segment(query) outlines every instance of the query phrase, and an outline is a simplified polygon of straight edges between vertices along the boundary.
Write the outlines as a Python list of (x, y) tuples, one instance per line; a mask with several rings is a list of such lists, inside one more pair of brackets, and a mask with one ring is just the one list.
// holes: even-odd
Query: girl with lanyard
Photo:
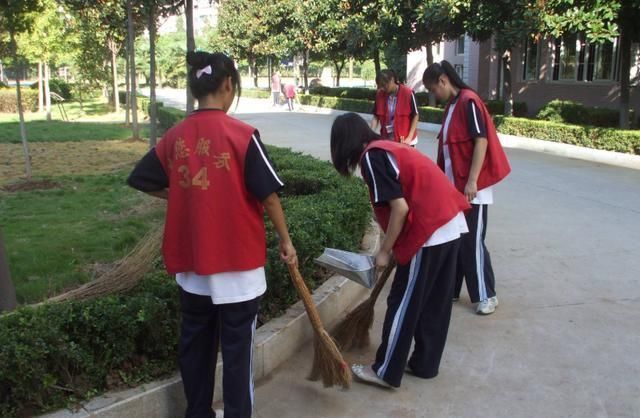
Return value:
[(168, 131), (157, 145), (136, 166), (127, 181), (132, 187), (168, 201), (163, 244), (163, 256), (167, 271), (175, 275), (180, 291), (182, 318), (179, 352), (179, 362), (187, 403), (186, 417), (222, 417), (211, 409), (219, 342), (224, 361), (223, 372), (224, 415), (228, 418), (248, 418), (252, 415), (254, 397), (252, 362), (253, 342), (260, 296), (266, 291), (265, 265), (266, 259), (266, 243), (263, 211), (267, 213), (280, 239), (280, 257), (287, 263), (297, 263), (296, 251), (292, 244), (277, 193), (283, 186), (270, 161), (256, 129), (227, 115), (236, 94), (240, 94), (240, 78), (233, 61), (221, 53), (188, 52), (190, 89), (198, 101), (198, 109)]
[(435, 95), (438, 100), (447, 102), (444, 120), (438, 138), (438, 164), (452, 183), (466, 196), (473, 208), (466, 215), (467, 223), (471, 232), (462, 238), (454, 299), (458, 300), (464, 278), (466, 278), (468, 292), (472, 302), (477, 303), (476, 312), (482, 315), (492, 314), (498, 305), (498, 300), (495, 289), (495, 278), (489, 253), (485, 243), (488, 206), (493, 204), (493, 186), (506, 177), (511, 170), (503, 149), (499, 141), (493, 121), (484, 103), (475, 92), (462, 81), (450, 63), (446, 61), (430, 65), (424, 72), (423, 79), (424, 86)]
[(391, 70), (387, 69), (381, 71), (376, 78), (376, 82), (378, 88), (373, 112), (374, 116), (371, 123), (371, 129), (376, 130), (380, 124), (380, 133), (382, 137), (386, 138), (415, 147), (418, 143), (417, 132), (417, 126), (419, 119), (417, 105), (413, 91), (406, 86), (398, 82), (396, 74)]
[[(406, 368), (416, 376), (427, 379), (437, 375), (448, 332), (460, 236), (468, 231), (463, 212), (470, 207), (464, 196), (453, 187), (445, 176), (431, 160), (414, 148), (392, 141), (384, 140), (369, 127), (364, 119), (352, 112), (335, 118), (331, 133), (331, 154), (334, 167), (342, 175), (351, 176), (356, 167), (360, 166), (362, 176), (367, 185), (377, 221), (386, 233), (375, 263), (380, 269), (386, 266), (393, 255), (398, 264), (388, 299), (381, 340), (373, 365), (352, 365), (352, 372), (363, 381), (385, 387), (399, 387)], [(416, 344), (410, 359), (409, 354), (413, 340)]]

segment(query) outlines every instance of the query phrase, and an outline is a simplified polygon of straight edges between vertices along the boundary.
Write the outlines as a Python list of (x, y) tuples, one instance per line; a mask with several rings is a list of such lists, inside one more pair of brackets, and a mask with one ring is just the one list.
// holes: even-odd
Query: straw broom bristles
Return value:
[(152, 269), (155, 258), (159, 256), (162, 242), (163, 230), (163, 223), (153, 227), (138, 243), (133, 249), (112, 268), (94, 280), (68, 292), (58, 295), (47, 300), (47, 302), (59, 302), (67, 300), (84, 300), (109, 294), (121, 293), (132, 289), (142, 278), (147, 273)]
[(336, 327), (333, 334), (336, 342), (342, 350), (358, 349), (367, 347), (370, 343), (370, 338), (369, 331), (373, 325), (374, 315), (374, 307), (380, 293), (391, 273), (396, 266), (396, 262), (392, 260), (382, 272), (369, 297), (362, 302), (345, 317)]
[(311, 372), (309, 376), (309, 380), (316, 381), (321, 379), (325, 387), (337, 385), (346, 388), (350, 387), (352, 378), (351, 373), (347, 365), (333, 339), (327, 332), (324, 327), (310, 293), (296, 265), (288, 265), (289, 271), (293, 282), (302, 300), (315, 333), (314, 342), (314, 358)]

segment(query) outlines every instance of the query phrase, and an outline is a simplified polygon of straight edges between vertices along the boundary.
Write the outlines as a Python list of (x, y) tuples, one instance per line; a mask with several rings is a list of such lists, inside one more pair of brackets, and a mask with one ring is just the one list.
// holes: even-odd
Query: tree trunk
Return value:
[(620, 30), (620, 97), (619, 120), (619, 127), (622, 129), (629, 129), (630, 127), (629, 113), (630, 105), (630, 74), (631, 52), (631, 40), (628, 29), (623, 21)]
[(511, 48), (505, 50), (502, 56), (503, 65), (504, 73), (504, 80), (503, 84), (504, 88), (503, 92), (504, 100), (504, 116), (513, 116), (513, 97), (512, 93), (511, 72)]
[(114, 39), (109, 39), (109, 47), (111, 54), (111, 58), (113, 90), (114, 111), (117, 113), (120, 111), (119, 96), (117, 80), (117, 58), (118, 48), (116, 43)]
[(15, 291), (11, 278), (8, 261), (8, 257), (5, 248), (1, 228), (0, 231), (0, 312), (13, 310), (17, 307), (17, 303)]
[(50, 88), (50, 66), (46, 61), (44, 64), (44, 75), (45, 73), (44, 85), (45, 105), (47, 117), (47, 121), (52, 121), (51, 93)]
[[(427, 65), (429, 66), (433, 64), (434, 62), (433, 48), (433, 44), (434, 43), (428, 42), (425, 48), (426, 50), (426, 57)], [(428, 105), (434, 107), (436, 104), (436, 100), (435, 96), (432, 92), (428, 92)]]
[(130, 73), (129, 50), (130, 52), (129, 44), (128, 35), (125, 45), (126, 45), (125, 62), (125, 124), (130, 127), (130, 108), (131, 104), (130, 99)]
[(343, 61), (334, 61), (334, 65), (336, 69), (336, 87), (340, 87), (340, 83), (341, 73), (343, 71), (345, 64), (345, 59), (341, 60)]
[(149, 52), (150, 56), (150, 78), (149, 82), (150, 90), (150, 107), (149, 111), (150, 123), (150, 136), (149, 141), (150, 149), (156, 145), (157, 127), (156, 89), (156, 59), (155, 55), (156, 51), (156, 21), (155, 12), (152, 7), (149, 11), (149, 19), (148, 24), (150, 48)]
[[(185, 0), (186, 29), (187, 35), (187, 51), (195, 51), (195, 40), (193, 18), (193, 0)], [(191, 113), (194, 109), (194, 99), (188, 84), (188, 78), (187, 81), (187, 97), (186, 110), (187, 114)]]
[(14, 63), (16, 63), (16, 83), (17, 105), (18, 110), (21, 139), (23, 147), (23, 152), (25, 160), (25, 175), (28, 181), (32, 178), (31, 159), (27, 138), (26, 128), (22, 103), (22, 97), (20, 81), (20, 69), (16, 43), (15, 36), (12, 32), (10, 35), (10, 41), (14, 59)]
[(38, 64), (38, 112), (41, 113), (44, 111), (44, 104), (43, 81), (43, 65), (42, 61), (39, 61)]
[(303, 75), (304, 89), (305, 95), (309, 93), (308, 73), (309, 57), (309, 52), (310, 51), (306, 50), (303, 53)]
[(258, 71), (257, 60), (254, 56), (249, 58), (249, 63), (251, 75), (253, 78), (253, 83), (255, 88), (258, 88)]
[(373, 57), (375, 70), (376, 76), (381, 72), (380, 55), (380, 51), (376, 48), (373, 53)]
[(130, 99), (131, 109), (132, 131), (132, 135), (134, 139), (139, 139), (139, 132), (137, 108), (137, 89), (136, 76), (135, 53), (135, 36), (134, 32), (131, 0), (127, 0), (128, 31), (129, 43), (130, 69)]

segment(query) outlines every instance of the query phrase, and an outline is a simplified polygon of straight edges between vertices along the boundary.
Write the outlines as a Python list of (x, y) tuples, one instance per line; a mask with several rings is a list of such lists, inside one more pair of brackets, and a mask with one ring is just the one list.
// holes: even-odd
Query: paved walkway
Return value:
[[(465, 293), (455, 306), (448, 340), (439, 377), (429, 381), (407, 376), (399, 390), (386, 390), (355, 383), (351, 390), (328, 389), (304, 379), (310, 365), (312, 350), (308, 346), (269, 377), (257, 384), (255, 416), (263, 418), (386, 417), (640, 417), (640, 252), (638, 245), (640, 234), (640, 172), (509, 148), (507, 152), (513, 167), (513, 174), (495, 190), (496, 205), (490, 208), (488, 242), (496, 272), (500, 306), (494, 316), (476, 317)], [(290, 147), (324, 159), (329, 157), (328, 144), (332, 115), (274, 110), (264, 101), (243, 99), (237, 113), (238, 117), (258, 127), (265, 143)], [(434, 135), (420, 131), (420, 150), (433, 157), (435, 153)], [(385, 299), (381, 297), (373, 330), (374, 344), (378, 344)], [(345, 354), (352, 361), (372, 360), (376, 345), (365, 351)]]

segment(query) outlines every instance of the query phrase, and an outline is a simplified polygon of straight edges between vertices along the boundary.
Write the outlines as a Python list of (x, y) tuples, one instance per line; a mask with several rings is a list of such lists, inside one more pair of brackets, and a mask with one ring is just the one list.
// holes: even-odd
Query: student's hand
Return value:
[(406, 144), (405, 139), (405, 137), (404, 136), (400, 136), (400, 141), (402, 144)]
[(478, 191), (477, 188), (477, 183), (474, 181), (469, 180), (464, 189), (464, 194), (468, 201), (471, 202), (476, 196)]
[(291, 264), (297, 266), (298, 264), (297, 253), (291, 241), (283, 241), (281, 240), (279, 245), (280, 249), (280, 255), (282, 260), (287, 264)]
[(376, 255), (375, 259), (376, 267), (379, 269), (384, 269), (389, 263), (391, 259), (391, 254), (390, 252), (382, 251), (382, 250)]

